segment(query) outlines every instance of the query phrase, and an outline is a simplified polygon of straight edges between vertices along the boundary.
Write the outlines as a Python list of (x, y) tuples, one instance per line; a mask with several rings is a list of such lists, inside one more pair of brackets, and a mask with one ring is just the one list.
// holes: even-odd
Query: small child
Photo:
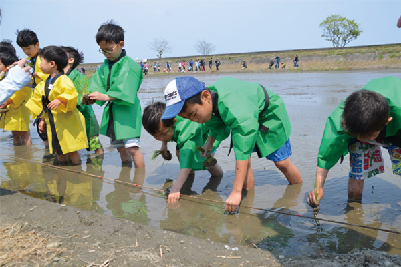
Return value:
[(282, 63), (282, 69), (285, 69), (286, 64), (284, 63)]
[(394, 174), (401, 175), (401, 84), (401, 79), (393, 77), (385, 77), (371, 81), (361, 89), (351, 94), (333, 111), (327, 120), (317, 159), (315, 190), (310, 192), (307, 199), (307, 203), (312, 206), (318, 205), (323, 196), (323, 187), (330, 169), (344, 156), (350, 153), (350, 168), (348, 182), (348, 199), (352, 201), (361, 201), (365, 178), (370, 178), (384, 172), (384, 165), (380, 146), (388, 150), (392, 164)]
[[(177, 179), (172, 188), (168, 197), (168, 203), (174, 203), (178, 201), (180, 197), (180, 191), (187, 178), (191, 171), (203, 169), (203, 163), (205, 160), (196, 149), (196, 146), (203, 146), (208, 136), (206, 129), (203, 125), (196, 123), (178, 116), (164, 121), (161, 120), (163, 114), (166, 108), (166, 104), (159, 102), (157, 102), (145, 108), (142, 121), (145, 129), (147, 131), (157, 140), (163, 142), (162, 144), (161, 151), (167, 152), (167, 142), (174, 141), (177, 143), (176, 155), (179, 159), (180, 165), (180, 171)], [(223, 174), (221, 167), (217, 164), (214, 166), (209, 168), (208, 170), (212, 176), (218, 176)], [(167, 87), (172, 86), (176, 86), (174, 79)], [(216, 148), (220, 142), (216, 142), (213, 147)]]
[(31, 98), (26, 105), (37, 117), (36, 121), (39, 121), (39, 130), (42, 134), (46, 126), (49, 143), (49, 147), (50, 153), (57, 152), (57, 158), (60, 163), (68, 163), (68, 156), (73, 164), (80, 164), (80, 158), (78, 150), (88, 147), (88, 142), (85, 130), (85, 121), (83, 116), (77, 109), (78, 94), (71, 80), (65, 75), (63, 69), (68, 65), (68, 57), (62, 48), (55, 46), (49, 46), (42, 49), (40, 53), (41, 58), (41, 62), (40, 66), (42, 71), (50, 76), (46, 80), (41, 82), (37, 85)]
[(156, 61), (153, 66), (154, 70), (154, 73), (158, 72), (157, 71), (157, 66)]
[(106, 57), (104, 63), (95, 74), (90, 78), (89, 89), (92, 93), (88, 95), (91, 99), (96, 100), (98, 105), (103, 105), (107, 100), (107, 104), (103, 113), (100, 129), (100, 133), (111, 138), (111, 147), (115, 148), (119, 151), (122, 162), (131, 164), (133, 159), (136, 168), (143, 168), (145, 165), (143, 156), (139, 146), (141, 130), (142, 118), (141, 106), (137, 93), (143, 79), (141, 68), (134, 60), (127, 56), (124, 48), (124, 32), (123, 28), (111, 21), (100, 26), (96, 36), (96, 41), (100, 47), (99, 51)]
[(160, 63), (158, 63), (157, 66), (158, 72), (160, 72)]
[(88, 88), (88, 78), (76, 70), (77, 66), (82, 63), (84, 58), (83, 53), (72, 47), (61, 47), (66, 52), (68, 59), (68, 64), (64, 69), (64, 73), (72, 80), (76, 89), (78, 93), (78, 100), (77, 109), (81, 112), (85, 119), (86, 131), (88, 142), (89, 140), (87, 151), (95, 151), (95, 154), (99, 155), (104, 153), (103, 149), (98, 137), (99, 135), (99, 126), (93, 110), (92, 106), (84, 104), (82, 104), (82, 97), (85, 92), (89, 93)]
[[(13, 144), (18, 145), (22, 143), (26, 145), (32, 144), (29, 129), (29, 125), (30, 113), (29, 109), (25, 107), (25, 103), (30, 99), (32, 93), (32, 89), (29, 87), (24, 87), (13, 94), (7, 101), (0, 105), (1, 109), (7, 108), (8, 109), (7, 113), (1, 113), (0, 128), (4, 128), (4, 130), (12, 131), (13, 139)], [(6, 74), (2, 77), (0, 77), (1, 82), (6, 76), (9, 68), (14, 62), (18, 61), (18, 58), (13, 51), (15, 51), (15, 47), (8, 47), (2, 44), (1, 43), (0, 54), (0, 73), (3, 72)]]
[[(28, 29), (24, 29), (18, 32), (17, 39), (17, 43), (23, 51), (28, 57), (26, 58), (31, 62), (31, 66), (34, 72), (32, 76), (32, 90), (41, 82), (46, 80), (49, 75), (43, 73), (40, 66), (41, 60), (39, 53), (40, 50), (39, 43), (36, 33)], [(45, 146), (45, 147), (49, 147), (46, 130), (41, 133), (39, 130), (39, 125), (37, 125), (37, 131)]]
[[(270, 90), (265, 88), (259, 84), (247, 82), (227, 77), (219, 80), (206, 88), (204, 83), (192, 77), (177, 78), (177, 83), (183, 86), (177, 86), (177, 90), (168, 93), (176, 97), (167, 102), (167, 107), (161, 120), (169, 119), (177, 115), (205, 125), (210, 131), (210, 136), (203, 147), (205, 156), (211, 151), (215, 140), (222, 141), (230, 135), (226, 128), (231, 129), (231, 137), (236, 159), (236, 165), (235, 178), (232, 191), (226, 202), (225, 208), (227, 212), (235, 212), (240, 204), (243, 189), (250, 189), (254, 187), (254, 180), (250, 157), (252, 152), (257, 152), (259, 157), (264, 157), (274, 162), (275, 166), (285, 175), (290, 184), (302, 183), (301, 173), (292, 163), (289, 158), (292, 153), (289, 137), (291, 132), (291, 125), (282, 98)], [(243, 96), (246, 91), (246, 97)], [(165, 96), (167, 91), (166, 87)]]

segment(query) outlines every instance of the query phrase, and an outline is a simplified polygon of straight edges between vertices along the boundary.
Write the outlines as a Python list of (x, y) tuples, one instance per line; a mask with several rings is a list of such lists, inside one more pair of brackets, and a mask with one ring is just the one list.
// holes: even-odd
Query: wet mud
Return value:
[[(236, 74), (231, 76), (241, 79), (260, 83), (283, 97), (292, 125), (291, 143), (293, 155), (289, 158), (299, 169), (305, 182), (301, 185), (290, 185), (272, 162), (252, 156), (252, 163), (255, 179), (255, 189), (243, 191), (240, 212), (235, 215), (225, 215), (223, 203), (231, 192), (234, 179), (235, 158), (232, 152), (228, 157), (229, 140), (223, 141), (215, 156), (225, 174), (219, 177), (211, 177), (207, 171), (198, 171), (189, 177), (182, 189), (182, 194), (213, 200), (218, 202), (183, 197), (180, 201), (171, 205), (167, 204), (165, 196), (157, 191), (133, 186), (137, 184), (164, 191), (171, 188), (179, 172), (179, 163), (175, 156), (168, 162), (159, 157), (151, 161), (152, 152), (161, 148), (161, 143), (156, 141), (142, 129), (141, 149), (144, 154), (146, 169), (139, 169), (122, 165), (118, 152), (110, 147), (108, 137), (99, 136), (105, 150), (105, 155), (100, 157), (84, 150), (80, 151), (82, 166), (66, 166), (68, 171), (50, 168), (45, 164), (57, 164), (53, 155), (48, 153), (35, 130), (31, 125), (32, 147), (13, 146), (9, 131), (0, 133), (0, 187), (29, 196), (49, 202), (70, 206), (128, 221), (169, 233), (180, 234), (233, 247), (259, 248), (270, 252), (279, 260), (282, 255), (283, 260), (306, 255), (346, 254), (357, 249), (369, 249), (394, 255), (401, 253), (401, 237), (397, 234), (323, 222), (317, 227), (315, 220), (275, 213), (275, 210), (291, 214), (298, 214), (313, 217), (313, 210), (306, 203), (307, 193), (312, 190), (316, 166), (316, 157), (327, 117), (347, 95), (360, 88), (372, 79), (391, 75), (401, 78), (400, 72), (342, 72), (338, 73), (288, 73), (266, 74)], [(337, 164), (330, 172), (326, 183), (318, 217), (343, 222), (401, 231), (401, 189), (400, 178), (392, 174), (388, 156), (384, 153), (386, 172), (365, 181), (362, 201), (348, 202), (347, 186), (349, 163), (347, 156), (343, 164)], [(145, 79), (138, 94), (143, 107), (155, 101), (163, 101), (163, 89), (172, 77)], [(203, 75), (198, 78), (209, 84), (224, 76), (221, 75)], [(101, 120), (102, 108), (94, 104), (95, 115)], [(82, 170), (97, 177), (93, 177), (75, 173)], [(55, 212), (62, 220), (66, 219), (63, 213)], [(170, 150), (175, 148), (175, 144), (169, 144)]]

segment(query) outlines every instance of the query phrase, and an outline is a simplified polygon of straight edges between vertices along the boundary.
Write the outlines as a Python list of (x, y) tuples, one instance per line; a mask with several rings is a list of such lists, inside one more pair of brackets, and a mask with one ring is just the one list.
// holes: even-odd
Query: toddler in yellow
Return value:
[[(26, 145), (31, 145), (31, 140), (29, 130), (29, 118), (30, 114), (29, 109), (25, 107), (25, 104), (29, 99), (31, 95), (32, 91), (30, 87), (24, 87), (16, 92), (6, 101), (2, 104), (0, 106), (1, 109), (8, 109), (7, 113), (2, 113), (0, 121), (0, 128), (4, 128), (4, 130), (12, 131), (13, 139), (13, 144), (18, 145), (22, 143)], [(19, 61), (15, 54), (15, 50), (10, 43), (11, 47), (7, 48), (2, 46), (0, 50), (0, 73), (3, 73), (0, 78), (1, 81), (7, 75), (8, 69), (14, 62)]]
[(39, 131), (43, 133), (47, 126), (47, 135), (49, 142), (49, 149), (51, 153), (56, 152), (59, 163), (64, 163), (68, 162), (68, 155), (73, 164), (80, 164), (80, 157), (77, 151), (88, 146), (85, 128), (85, 121), (83, 115), (77, 110), (78, 94), (71, 80), (64, 74), (63, 70), (68, 63), (68, 57), (62, 48), (55, 46), (49, 46), (42, 49), (40, 53), (41, 59), (41, 68), (44, 74), (51, 74), (46, 80), (41, 82), (37, 85), (31, 98), (26, 105), (37, 117), (34, 123), (39, 123)]

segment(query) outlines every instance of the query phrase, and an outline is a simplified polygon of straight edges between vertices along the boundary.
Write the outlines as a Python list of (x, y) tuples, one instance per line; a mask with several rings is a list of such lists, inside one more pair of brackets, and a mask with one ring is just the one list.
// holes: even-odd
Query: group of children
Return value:
[[(55, 152), (60, 162), (80, 163), (79, 150), (85, 148), (101, 155), (103, 150), (98, 138), (99, 133), (111, 138), (111, 147), (117, 149), (124, 164), (131, 164), (132, 158), (136, 168), (142, 168), (146, 165), (140, 147), (141, 126), (157, 140), (162, 141), (161, 148), (163, 157), (168, 158), (168, 142), (176, 142), (176, 154), (180, 163), (180, 171), (168, 197), (169, 204), (179, 200), (181, 188), (191, 172), (205, 168), (203, 164), (206, 157), (213, 156), (220, 143), (230, 137), (236, 160), (235, 176), (232, 191), (226, 202), (225, 211), (236, 212), (241, 201), (242, 190), (254, 188), (254, 178), (251, 166), (251, 153), (256, 152), (258, 156), (267, 158), (282, 172), (290, 184), (298, 184), (303, 182), (300, 172), (289, 158), (292, 154), (290, 141), (291, 125), (283, 100), (279, 95), (259, 84), (226, 77), (208, 86), (195, 78), (185, 76), (173, 79), (167, 86), (164, 93), (165, 103), (157, 102), (146, 107), (143, 114), (137, 93), (143, 78), (142, 67), (129, 57), (124, 49), (124, 29), (111, 21), (100, 26), (96, 36), (96, 41), (106, 59), (102, 65), (89, 80), (75, 69), (83, 60), (83, 54), (71, 47), (47, 46), (41, 50), (35, 33), (29, 30), (19, 31), (17, 43), (28, 57), (33, 67), (32, 87), (23, 88), (0, 106), (9, 110), (1, 116), (2, 127), (13, 132), (13, 143), (30, 144), (29, 129), (29, 115), (33, 116), (40, 136), (51, 153)], [(388, 77), (371, 81), (363, 89), (352, 94), (332, 113), (327, 122), (318, 156), (315, 191), (310, 192), (307, 202), (311, 205), (317, 205), (323, 196), (323, 185), (329, 171), (344, 154), (351, 153), (351, 168), (349, 178), (349, 199), (358, 199), (362, 197), (363, 180), (384, 171), (379, 147), (383, 146), (389, 151), (393, 164), (394, 173), (400, 175), (401, 133), (401, 80), (393, 77)], [(7, 73), (7, 67), (18, 60), (10, 42), (2, 42), (0, 49), (0, 71)], [(100, 126), (96, 120), (92, 107), (94, 103), (105, 105)], [(212, 176), (223, 175), (221, 167), (217, 164), (207, 168)]]

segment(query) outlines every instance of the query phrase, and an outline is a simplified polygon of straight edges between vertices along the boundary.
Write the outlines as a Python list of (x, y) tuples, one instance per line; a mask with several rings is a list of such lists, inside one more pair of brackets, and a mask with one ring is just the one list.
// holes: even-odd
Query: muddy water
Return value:
[[(102, 213), (206, 239), (228, 243), (231, 248), (239, 244), (254, 246), (284, 255), (292, 255), (328, 251), (340, 253), (346, 253), (356, 247), (377, 249), (401, 255), (401, 235), (354, 227), (346, 227), (331, 223), (322, 223), (320, 228), (312, 220), (253, 209), (241, 208), (238, 215), (225, 215), (223, 204), (203, 200), (183, 199), (170, 207), (160, 193), (151, 190), (135, 187), (52, 168), (22, 160), (17, 160), (6, 155), (53, 165), (54, 159), (45, 149), (35, 130), (31, 128), (33, 147), (13, 146), (9, 131), (0, 133), (1, 154), (0, 159), (0, 187), (20, 191), (31, 196)], [(401, 72), (341, 72), (334, 73), (231, 74), (236, 78), (259, 83), (281, 95), (285, 102), (293, 127), (291, 138), (293, 153), (291, 160), (300, 170), (304, 180), (304, 185), (289, 185), (284, 177), (271, 162), (252, 156), (255, 179), (255, 189), (243, 193), (242, 205), (283, 211), (290, 213), (312, 216), (312, 211), (306, 204), (307, 193), (312, 190), (316, 163), (316, 157), (326, 118), (346, 96), (372, 79), (391, 75), (401, 78)], [(391, 174), (388, 155), (383, 153), (387, 162), (386, 173), (366, 181), (362, 203), (347, 203), (347, 190), (348, 158), (342, 165), (338, 164), (331, 170), (327, 179), (319, 217), (333, 220), (401, 231), (401, 179)], [(100, 137), (106, 153), (103, 157), (96, 157), (91, 153), (81, 150), (82, 166), (66, 167), (75, 170), (80, 170), (100, 176), (164, 190), (171, 187), (179, 171), (179, 165), (176, 157), (170, 162), (164, 162), (160, 159), (150, 160), (153, 151), (160, 148), (160, 144), (142, 130), (141, 146), (146, 162), (146, 171), (122, 165), (116, 149), (110, 149), (108, 137)], [(181, 193), (224, 202), (231, 192), (234, 177), (234, 155), (227, 156), (229, 142), (225, 140), (215, 156), (224, 170), (224, 176), (211, 178), (208, 172), (200, 171), (189, 177)], [(143, 108), (153, 101), (162, 100), (163, 89), (172, 77), (144, 79), (139, 95)], [(224, 76), (220, 75), (201, 75), (197, 77), (208, 84)], [(103, 109), (94, 105), (95, 112), (99, 120)], [(170, 151), (175, 150), (175, 145), (169, 144)]]

